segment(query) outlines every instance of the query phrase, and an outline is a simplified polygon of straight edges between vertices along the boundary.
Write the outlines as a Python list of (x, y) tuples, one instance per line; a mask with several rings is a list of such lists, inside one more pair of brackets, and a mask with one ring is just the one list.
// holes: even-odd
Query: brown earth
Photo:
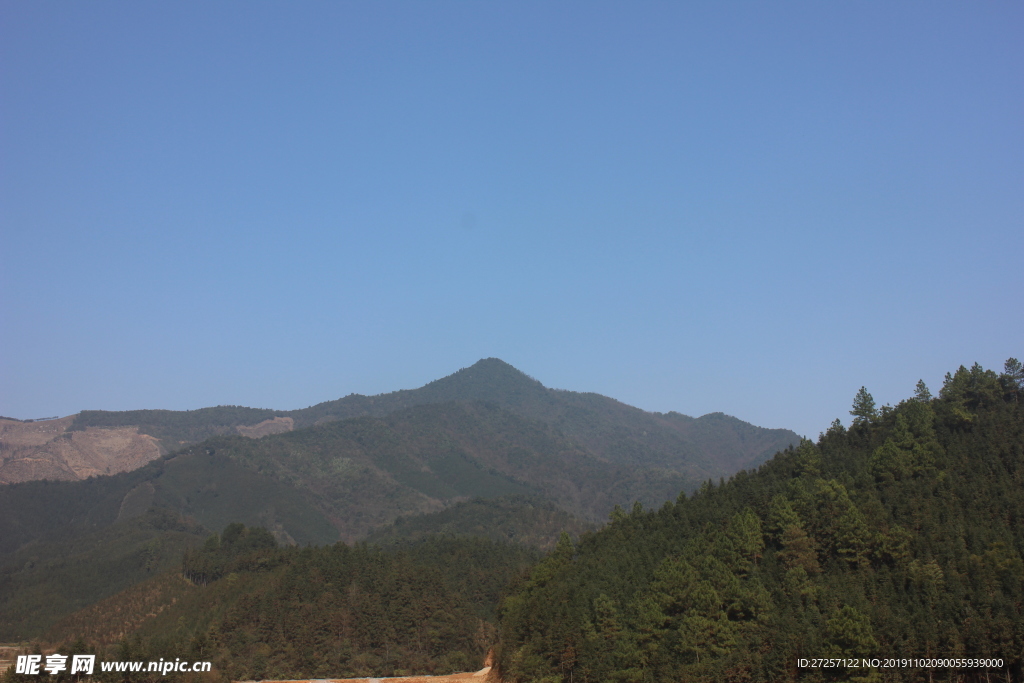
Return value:
[[(138, 427), (123, 427), (111, 428), (89, 427), (82, 431), (68, 431), (77, 416), (72, 415), (58, 419), (29, 422), (0, 418), (0, 484), (47, 479), (52, 480), (79, 480), (94, 476), (115, 474), (136, 469), (161, 455), (159, 440), (139, 431)], [(252, 425), (235, 427), (239, 434), (253, 439), (294, 430), (293, 418), (280, 416)]]
[(294, 421), (292, 417), (286, 417), (278, 416), (271, 419), (268, 419), (254, 425), (239, 425), (235, 427), (238, 433), (244, 436), (252, 438), (258, 438), (273, 434), (288, 432), (294, 430)]
[(375, 677), (363, 678), (331, 679), (309, 679), (290, 681), (248, 681), (243, 683), (382, 683), (386, 681), (396, 683), (455, 683), (469, 681), (476, 681), (480, 683), (502, 683), (495, 673), (492, 673), (493, 659), (493, 650), (488, 652), (484, 664), (484, 668), (476, 672), (471, 672), (434, 676)]
[[(244, 683), (382, 683), (386, 682), (393, 683), (457, 683), (475, 681), (482, 683), (500, 683), (496, 677), (490, 675), (491, 667), (487, 666), (476, 672), (464, 673), (436, 676), (419, 676), (371, 678), (329, 679), (310, 679), (290, 681), (250, 681)], [(15, 646), (10, 647), (0, 647), (0, 671), (5, 670), (13, 664), (17, 654), (24, 652), (26, 648)]]
[(64, 433), (72, 424), (76, 416), (71, 415), (58, 419), (30, 422), (23, 422), (4, 418), (0, 418), (0, 443), (4, 444), (4, 449), (28, 446), (40, 446), (45, 444)]
[(25, 648), (19, 645), (13, 646), (4, 645), (0, 647), (0, 672), (6, 671), (9, 668), (14, 665), (17, 656), (25, 652)]
[(94, 476), (115, 474), (136, 469), (161, 455), (159, 443), (154, 437), (140, 433), (136, 427), (107, 428), (90, 427), (83, 431), (68, 431), (76, 416), (72, 415), (60, 419), (31, 422), (23, 422), (0, 418), (0, 484), (46, 479), (57, 480), (79, 480)]
[(492, 668), (488, 666), (476, 672), (463, 673), (435, 676), (381, 677), (373, 678), (325, 679), (312, 679), (293, 681), (265, 681), (257, 682), (253, 681), (244, 683), (382, 683), (386, 682), (393, 683), (456, 683), (470, 681), (478, 681), (482, 683), (499, 683), (497, 679), (490, 674)]

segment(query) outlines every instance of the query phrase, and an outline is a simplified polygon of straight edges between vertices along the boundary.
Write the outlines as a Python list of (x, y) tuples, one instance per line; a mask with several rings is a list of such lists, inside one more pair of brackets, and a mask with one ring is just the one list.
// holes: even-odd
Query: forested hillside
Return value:
[[(1022, 680), (1024, 629), (1024, 372), (1012, 358), (1001, 375), (976, 366), (949, 374), (937, 399), (920, 383), (914, 398), (878, 410), (866, 389), (856, 396), (850, 430), (836, 421), (815, 445), (807, 440), (751, 473), (741, 473), (721, 487), (709, 482), (695, 495), (653, 511), (617, 512), (608, 526), (573, 545), (567, 536), (503, 605), (499, 667), (507, 682), (552, 681)], [(797, 666), (799, 657), (998, 658), (1002, 668), (803, 669)]]
[(399, 517), (395, 522), (372, 533), (366, 538), (367, 542), (386, 546), (404, 542), (413, 542), (436, 536), (447, 537), (478, 537), (500, 542), (515, 542), (547, 551), (553, 550), (561, 534), (565, 532), (576, 538), (586, 530), (592, 530), (597, 526), (572, 516), (549, 501), (521, 496), (506, 496), (493, 499), (478, 498), (456, 504), (440, 512), (407, 517)]
[(58, 624), (48, 636), (55, 642), (87, 638), (93, 647), (108, 647), (112, 658), (157, 660), (161, 657), (211, 661), (222, 680), (290, 679), (443, 673), (478, 669), (496, 638), (495, 608), (504, 589), (541, 557), (539, 551), (519, 544), (499, 543), (477, 538), (436, 538), (392, 547), (388, 552), (368, 544), (279, 548), (266, 530), (234, 524), (185, 555), (181, 570), (115, 596)]
[(121, 523), (90, 529), (91, 523), (71, 525), (67, 533), (56, 533), (23, 546), (15, 552), (3, 555), (0, 567), (0, 642), (18, 641), (37, 637), (58, 618), (86, 607), (106, 597), (179, 566), (183, 550), (201, 543), (209, 533), (192, 520), (181, 518), (165, 510), (152, 510)]
[[(681, 475), (656, 469), (630, 468), (601, 460), (546, 423), (524, 418), (487, 402), (420, 405), (384, 417), (343, 420), (254, 440), (240, 436), (218, 436), (123, 475), (68, 482), (28, 482), (0, 487), (0, 638), (28, 638), (59, 617), (149, 577), (167, 563), (142, 560), (151, 547), (181, 548), (187, 537), (170, 538), (171, 528), (195, 528), (206, 533), (236, 522), (268, 528), (280, 543), (321, 544), (356, 541), (398, 519), (436, 511), (468, 499), (530, 494), (590, 523), (603, 519), (614, 505), (638, 499), (651, 504), (675, 497), (688, 482)], [(63, 583), (60, 590), (47, 590), (48, 583), (69, 567), (76, 567), (77, 580)], [(151, 527), (128, 533), (151, 514), (167, 529)], [(113, 574), (106, 569), (113, 557), (124, 557), (125, 569)]]

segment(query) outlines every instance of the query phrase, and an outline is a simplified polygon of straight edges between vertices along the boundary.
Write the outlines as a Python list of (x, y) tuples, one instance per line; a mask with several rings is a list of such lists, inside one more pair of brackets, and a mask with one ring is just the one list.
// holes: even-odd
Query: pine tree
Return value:
[(1000, 378), (1001, 382), (1015, 403), (1019, 402), (1021, 393), (1024, 393), (1024, 364), (1015, 358), (1008, 358), (1004, 365), (1004, 371)]
[(877, 418), (877, 412), (874, 399), (863, 385), (855, 397), (850, 414), (854, 416), (854, 424), (864, 424), (869, 423)]

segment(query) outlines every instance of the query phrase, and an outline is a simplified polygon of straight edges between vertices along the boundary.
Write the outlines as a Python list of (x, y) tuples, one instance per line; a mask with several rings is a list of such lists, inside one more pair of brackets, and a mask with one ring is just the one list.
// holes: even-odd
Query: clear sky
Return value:
[(1024, 357), (1024, 5), (1018, 2), (100, 2), (1, 1), (0, 6), (0, 414), (20, 418), (70, 414), (82, 409), (195, 408), (224, 403), (291, 410), (345, 395), (414, 388), (486, 357), (497, 356), (552, 387), (602, 393), (645, 409), (698, 415), (719, 410), (766, 427), (787, 427), (814, 437), (838, 416), (848, 423), (852, 396), (865, 384), (879, 404), (898, 402), (923, 378), (936, 393), (946, 372), (974, 362), (999, 370), (1007, 356)]

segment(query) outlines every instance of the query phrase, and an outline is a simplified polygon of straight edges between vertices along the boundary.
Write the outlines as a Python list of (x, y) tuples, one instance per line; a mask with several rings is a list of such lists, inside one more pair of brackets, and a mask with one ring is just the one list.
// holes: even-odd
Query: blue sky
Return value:
[(847, 411), (861, 384), (882, 404), (907, 398), (921, 377), (937, 392), (945, 372), (976, 361), (999, 370), (1007, 356), (1024, 357), (1021, 254), (1024, 246), (1024, 8), (1018, 3), (302, 2), (34, 3), (0, 2), (0, 414), (28, 419), (89, 409), (194, 408), (225, 403), (290, 410), (345, 395), (413, 388), (486, 357), (498, 356), (552, 387), (602, 393), (648, 410), (730, 414), (766, 427), (788, 427), (814, 437)]

